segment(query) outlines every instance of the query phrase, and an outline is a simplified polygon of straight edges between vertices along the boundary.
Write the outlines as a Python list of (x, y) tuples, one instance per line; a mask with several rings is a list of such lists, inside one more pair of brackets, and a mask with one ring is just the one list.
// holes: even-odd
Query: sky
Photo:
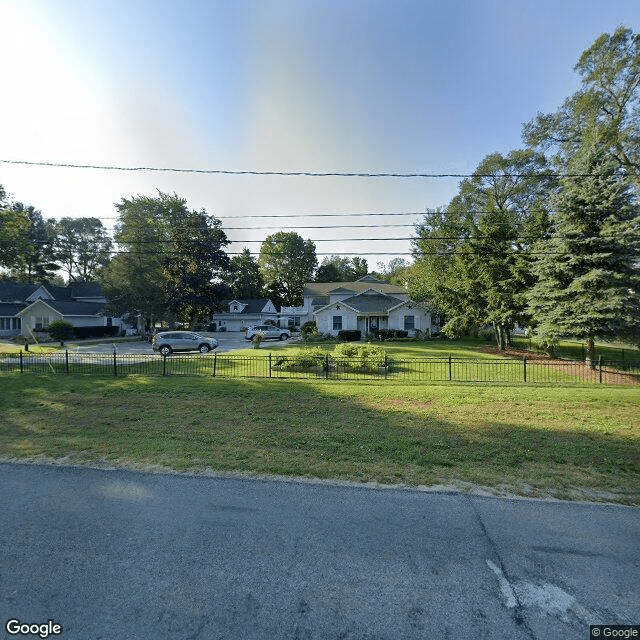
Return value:
[[(108, 166), (237, 171), (468, 174), (491, 152), (506, 153), (522, 146), (522, 125), (540, 113), (553, 112), (580, 84), (573, 68), (582, 52), (601, 34), (622, 25), (640, 31), (640, 4), (633, 0), (183, 0), (0, 0), (0, 76), (4, 84), (0, 106), (0, 161)], [(364, 256), (373, 270), (399, 256), (410, 261), (412, 227), (427, 209), (446, 205), (456, 193), (460, 179), (272, 176), (105, 170), (0, 163), (0, 183), (14, 200), (37, 207), (45, 218), (98, 217), (111, 230), (116, 222), (115, 204), (123, 198), (173, 192), (186, 199), (190, 209), (204, 210), (222, 220), (232, 255), (246, 247), (256, 256), (265, 237), (278, 231), (294, 231), (315, 242), (319, 261), (331, 254)]]

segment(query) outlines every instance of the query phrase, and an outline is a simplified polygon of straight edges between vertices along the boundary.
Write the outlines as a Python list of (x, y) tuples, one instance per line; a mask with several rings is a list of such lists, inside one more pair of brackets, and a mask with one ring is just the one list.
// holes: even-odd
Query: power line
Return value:
[(181, 168), (139, 166), (121, 166), (52, 162), (14, 160), (0, 159), (0, 163), (15, 165), (99, 170), (129, 172), (156, 172), (202, 174), (211, 175), (310, 177), (404, 178), (409, 179), (417, 178), (430, 179), (455, 178), (539, 178), (590, 177), (596, 174), (550, 173), (515, 173), (485, 174), (475, 173), (471, 174), (459, 173), (411, 173), (389, 172), (344, 172), (336, 171), (326, 172), (304, 171), (241, 170)]

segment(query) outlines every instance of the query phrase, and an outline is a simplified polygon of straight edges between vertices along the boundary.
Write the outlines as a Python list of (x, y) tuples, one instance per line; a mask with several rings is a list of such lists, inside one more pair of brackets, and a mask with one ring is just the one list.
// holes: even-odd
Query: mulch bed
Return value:
[(569, 365), (571, 366), (571, 373), (578, 376), (585, 382), (591, 382), (607, 384), (640, 384), (640, 376), (621, 371), (606, 365), (602, 367), (602, 371), (590, 368), (588, 364), (569, 360), (563, 360), (521, 349), (509, 348), (501, 352), (496, 347), (485, 347), (479, 350), (484, 353), (488, 353), (520, 360), (526, 357), (529, 362), (543, 364), (567, 373)]

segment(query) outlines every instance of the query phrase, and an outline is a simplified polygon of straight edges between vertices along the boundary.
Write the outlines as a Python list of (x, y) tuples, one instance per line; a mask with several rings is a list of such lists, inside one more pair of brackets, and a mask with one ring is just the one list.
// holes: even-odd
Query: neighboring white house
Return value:
[(224, 302), (224, 311), (212, 315), (210, 320), (211, 324), (211, 329), (215, 331), (241, 331), (258, 324), (263, 324), (266, 320), (270, 320), (276, 323), (278, 318), (278, 313), (273, 303), (268, 299), (246, 299), (244, 300), (232, 300)]
[(50, 323), (57, 320), (64, 320), (77, 327), (95, 327), (116, 326), (120, 332), (131, 328), (123, 319), (114, 317), (104, 312), (106, 302), (100, 286), (96, 283), (85, 283), (73, 284), (66, 287), (51, 285), (25, 284), (8, 281), (0, 281), (0, 337), (30, 336), (36, 333), (45, 331)]
[(281, 318), (295, 318), (296, 323), (303, 324), (308, 321), (315, 320), (319, 332), (335, 335), (342, 330), (360, 330), (363, 336), (379, 329), (407, 330), (411, 337), (418, 331), (431, 334), (435, 329), (432, 325), (431, 312), (426, 308), (410, 300), (408, 293), (402, 287), (378, 280), (372, 276), (366, 276), (354, 282), (326, 283), (306, 283), (303, 296), (304, 301), (302, 307), (282, 307)]

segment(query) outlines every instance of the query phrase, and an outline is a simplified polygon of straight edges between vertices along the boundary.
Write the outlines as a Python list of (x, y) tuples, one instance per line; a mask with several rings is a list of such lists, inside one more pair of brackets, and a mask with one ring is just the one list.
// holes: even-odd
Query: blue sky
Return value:
[[(619, 24), (640, 30), (640, 5), (633, 0), (453, 0), (434, 1), (166, 0), (0, 0), (0, 66), (4, 97), (0, 104), (0, 159), (82, 164), (270, 171), (470, 173), (487, 154), (519, 148), (522, 124), (541, 112), (554, 111), (579, 85), (573, 68), (581, 53), (603, 32), (612, 32)], [(409, 257), (410, 243), (389, 238), (411, 236), (412, 227), (312, 229), (308, 226), (412, 224), (421, 216), (348, 217), (352, 213), (415, 212), (446, 204), (456, 192), (458, 180), (214, 176), (30, 167), (0, 164), (0, 182), (14, 198), (41, 209), (45, 217), (98, 216), (112, 229), (115, 215), (114, 203), (130, 195), (177, 192), (195, 209), (203, 208), (223, 221), (235, 252), (246, 246), (256, 255), (265, 236), (279, 230), (294, 230), (316, 242), (318, 253), (364, 255), (372, 268), (397, 256)], [(247, 216), (294, 216), (284, 218), (239, 218)], [(343, 214), (324, 219), (311, 214)]]

